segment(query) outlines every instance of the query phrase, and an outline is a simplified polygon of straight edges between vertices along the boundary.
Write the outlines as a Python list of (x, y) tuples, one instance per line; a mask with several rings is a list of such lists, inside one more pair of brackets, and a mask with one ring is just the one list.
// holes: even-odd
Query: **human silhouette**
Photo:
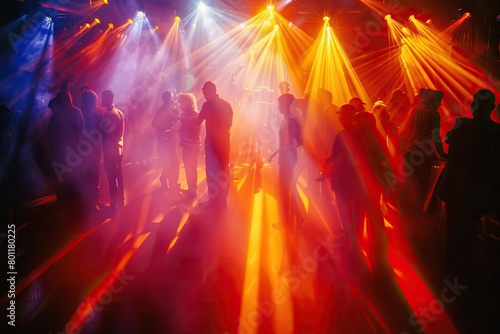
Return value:
[(82, 179), (82, 184), (86, 190), (86, 205), (89, 209), (94, 210), (102, 207), (103, 205), (99, 201), (99, 197), (100, 193), (99, 189), (100, 169), (100, 164), (102, 153), (102, 133), (101, 128), (102, 110), (97, 106), (98, 98), (96, 93), (92, 91), (87, 91), (82, 94), (82, 111), (85, 127), (84, 132), (84, 136), (89, 144), (90, 148), (90, 152), (85, 159), (84, 169)]
[(198, 121), (198, 114), (195, 96), (190, 93), (182, 93), (177, 96), (177, 100), (179, 104), (181, 125), (179, 130), (180, 142), (180, 146), (182, 150), (182, 158), (184, 165), (188, 189), (183, 191), (184, 195), (188, 198), (194, 198), (197, 194), (197, 174), (198, 157), (200, 149), (200, 133), (201, 127)]
[(114, 106), (114, 93), (110, 90), (106, 90), (101, 93), (102, 105), (105, 109), (103, 117), (103, 121), (106, 125), (102, 128), (103, 138), (102, 136), (103, 146), (103, 156), (104, 166), (108, 181), (110, 196), (110, 210), (112, 215), (116, 214), (117, 208), (124, 205), (124, 192), (122, 168), (123, 153), (124, 123), (124, 116), (122, 112)]
[(179, 173), (180, 163), (177, 151), (178, 135), (175, 127), (178, 114), (178, 110), (172, 92), (168, 91), (162, 92), (162, 98), (163, 104), (158, 109), (155, 114), (152, 121), (152, 127), (156, 129), (157, 135), (157, 146), (158, 154), (162, 162), (163, 169), (160, 178), (162, 185), (169, 191), (169, 195), (174, 198), (178, 196), (180, 190), (179, 177)]
[(84, 128), (84, 119), (81, 110), (73, 105), (71, 94), (67, 91), (61, 91), (49, 102), (49, 106), (52, 110), (52, 116), (49, 122), (48, 133), (52, 161), (51, 165), (55, 174), (55, 186), (58, 203), (62, 204), (62, 208), (70, 211), (82, 209), (82, 192), (80, 185), (83, 167), (83, 156), (79, 152), (78, 145), (82, 137), (82, 132)]
[(206, 123), (205, 152), (206, 173), (209, 199), (209, 202), (200, 203), (200, 207), (214, 207), (218, 208), (226, 206), (226, 199), (228, 195), (230, 182), (229, 175), (230, 134), (230, 130), (232, 125), (233, 111), (231, 104), (227, 101), (219, 97), (216, 86), (211, 80), (204, 83), (202, 90), (206, 100), (203, 104), (198, 117), (200, 124), (204, 119)]

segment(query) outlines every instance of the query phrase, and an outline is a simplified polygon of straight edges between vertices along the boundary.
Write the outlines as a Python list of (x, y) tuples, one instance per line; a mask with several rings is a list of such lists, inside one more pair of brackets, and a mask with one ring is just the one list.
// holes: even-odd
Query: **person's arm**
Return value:
[(438, 112), (435, 113), (434, 121), (434, 125), (435, 125), (433, 133), (433, 140), (437, 151), (439, 155), (443, 158), (447, 158), (448, 154), (444, 152), (442, 140), (440, 134), (440, 116)]

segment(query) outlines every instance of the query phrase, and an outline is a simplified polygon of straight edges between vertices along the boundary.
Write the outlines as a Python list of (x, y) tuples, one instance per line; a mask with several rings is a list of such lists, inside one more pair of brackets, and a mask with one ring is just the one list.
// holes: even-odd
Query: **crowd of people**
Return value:
[[(309, 219), (297, 190), (299, 175), (305, 177), (309, 188), (318, 183), (325, 183), (332, 210), (337, 210), (347, 242), (363, 258), (362, 241), (366, 232), (368, 261), (373, 272), (388, 269), (388, 240), (385, 230), (384, 216), (392, 209), (400, 219), (396, 227), (410, 244), (415, 232), (426, 218), (429, 210), (437, 210), (444, 223), (445, 239), (445, 262), (448, 274), (478, 280), (472, 272), (481, 250), (477, 244), (478, 235), (485, 232), (485, 216), (490, 221), (500, 217), (500, 175), (500, 125), (490, 118), (497, 104), (494, 91), (484, 89), (477, 91), (471, 98), (472, 118), (458, 118), (452, 130), (442, 140), (440, 108), (444, 95), (438, 90), (423, 87), (412, 99), (401, 89), (395, 89), (385, 101), (374, 102), (372, 110), (365, 110), (367, 104), (356, 95), (340, 107), (332, 103), (333, 93), (323, 88), (300, 99), (291, 94), (289, 82), (280, 82), (277, 100), (280, 122), (277, 134), (277, 147), (273, 152), (260, 148), (255, 129), (241, 129), (248, 135), (252, 151), (268, 154), (268, 162), (278, 155), (278, 197), (280, 220), (274, 227), (279, 228), (292, 246), (296, 241), (298, 227)], [(115, 94), (110, 90), (103, 91), (100, 97), (86, 85), (81, 91), (81, 100), (74, 103), (70, 92), (64, 86), (48, 104), (51, 114), (46, 131), (50, 149), (50, 162), (58, 204), (72, 212), (86, 213), (104, 210), (112, 216), (125, 204), (123, 162), (126, 117), (114, 104)], [(192, 200), (199, 197), (198, 170), (200, 152), (204, 152), (208, 202), (199, 203), (199, 208), (226, 208), (232, 176), (230, 152), (245, 147), (239, 143), (231, 143), (233, 119), (233, 105), (228, 101), (218, 96), (216, 84), (207, 80), (201, 89), (206, 101), (198, 111), (196, 96), (188, 91), (178, 94), (166, 90), (161, 94), (162, 104), (153, 115), (150, 127), (156, 131), (157, 154), (161, 165), (160, 184), (174, 200)], [(2, 106), (1, 114), (2, 186), (4, 190), (14, 136), (10, 125), (10, 111)], [(109, 192), (109, 203), (101, 203), (101, 161), (104, 168)], [(248, 113), (259, 112), (249, 103), (235, 111)], [(181, 189), (180, 173), (181, 162), (184, 167), (187, 189)], [(206, 128), (202, 150), (202, 122)], [(434, 172), (445, 164), (441, 174)], [(496, 110), (500, 116), (500, 103)], [(445, 210), (440, 211), (442, 201)]]

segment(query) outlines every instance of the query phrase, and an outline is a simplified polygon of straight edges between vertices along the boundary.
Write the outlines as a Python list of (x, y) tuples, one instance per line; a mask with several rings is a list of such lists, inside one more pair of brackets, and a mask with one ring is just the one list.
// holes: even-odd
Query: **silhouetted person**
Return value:
[(177, 151), (177, 133), (175, 127), (176, 119), (178, 115), (178, 111), (175, 103), (173, 94), (169, 91), (162, 92), (163, 105), (158, 109), (153, 118), (152, 123), (152, 127), (156, 129), (157, 135), (157, 146), (158, 154), (162, 162), (163, 168), (160, 178), (161, 183), (169, 192), (172, 197), (176, 197), (179, 193), (180, 188), (179, 181), (179, 173), (180, 163)]
[(210, 200), (206, 203), (200, 203), (201, 206), (225, 207), (229, 189), (229, 165), (230, 143), (230, 129), (232, 125), (233, 111), (229, 102), (219, 97), (216, 86), (213, 82), (208, 81), (204, 83), (202, 90), (206, 101), (203, 105), (199, 114), (199, 122), (206, 121), (205, 153), (206, 169), (206, 175)]
[(440, 115), (437, 110), (441, 104), (443, 97), (443, 92), (430, 89), (421, 89), (418, 95), (419, 100), (414, 111), (410, 122), (409, 133), (404, 156), (407, 174), (403, 182), (401, 204), (406, 213), (413, 215), (417, 215), (422, 213), (425, 200), (429, 186), (432, 167), (438, 157), (446, 158), (447, 156), (443, 149), (442, 141), (440, 135)]
[(406, 93), (401, 89), (399, 88), (392, 91), (387, 101), (387, 106), (389, 110), (390, 114), (390, 118), (391, 128), (393, 129), (395, 137), (395, 146), (397, 153), (404, 152), (406, 142), (404, 139), (405, 137), (402, 133), (406, 127), (406, 123), (408, 122), (410, 117), (411, 103), (410, 99)]
[(300, 123), (295, 115), (291, 111), (291, 107), (295, 99), (293, 95), (282, 89), (283, 83), (280, 83), (280, 91), (284, 93), (278, 97), (279, 112), (284, 116), (281, 122), (279, 132), (279, 147), (276, 151), (272, 153), (269, 159), (271, 161), (276, 154), (278, 154), (280, 189), (279, 204), (281, 208), (282, 215), (281, 219), (284, 228), (287, 233), (294, 233), (297, 225), (302, 223), (303, 220), (298, 203), (298, 194), (296, 189), (297, 177), (297, 173), (295, 173), (295, 169), (298, 159), (298, 155), (297, 148), (302, 145), (302, 131)]
[(82, 185), (86, 190), (86, 206), (92, 210), (103, 206), (99, 201), (99, 188), (100, 166), (102, 147), (102, 137), (101, 128), (102, 110), (97, 106), (98, 98), (96, 93), (92, 91), (87, 91), (82, 94), (82, 111), (85, 125), (84, 136), (89, 147), (89, 153), (85, 159), (84, 172)]
[(84, 128), (84, 120), (81, 110), (73, 105), (71, 95), (68, 91), (61, 91), (49, 102), (49, 106), (52, 110), (52, 116), (49, 122), (48, 132), (52, 161), (52, 167), (56, 177), (56, 192), (58, 203), (62, 204), (63, 208), (70, 211), (82, 209), (82, 189), (80, 189), (84, 158), (81, 149), (78, 145), (82, 138), (82, 132)]
[(474, 96), (471, 106), (473, 119), (458, 119), (455, 128), (448, 134), (449, 158), (443, 174), (439, 191), (440, 198), (446, 203), (446, 234), (445, 263), (450, 277), (458, 277), (461, 283), (469, 286), (459, 304), (465, 307), (463, 315), (457, 314), (456, 318), (463, 328), (459, 328), (465, 332), (481, 328), (480, 332), (493, 330), (492, 324), (496, 321), (497, 331), (500, 325), (497, 320), (499, 291), (498, 284), (499, 267), (497, 254), (485, 247), (485, 242), (479, 240), (478, 234), (481, 230), (481, 219), (483, 215), (497, 212), (499, 203), (500, 175), (500, 124), (493, 122), (489, 116), (495, 107), (495, 95), (489, 90), (479, 90)]
[(184, 195), (188, 198), (196, 197), (197, 185), (197, 174), (198, 157), (201, 143), (200, 136), (200, 129), (201, 127), (198, 120), (198, 113), (196, 104), (196, 100), (193, 94), (187, 93), (182, 93), (177, 96), (178, 104), (179, 102), (181, 126), (179, 130), (180, 140), (180, 146), (182, 150), (182, 158), (184, 165), (188, 189), (184, 191)]
[(103, 156), (104, 166), (108, 180), (110, 196), (110, 205), (111, 213), (115, 214), (117, 208), (124, 205), (124, 190), (122, 169), (123, 151), (124, 123), (124, 114), (114, 106), (114, 93), (110, 90), (106, 90), (101, 93), (102, 105), (105, 109), (102, 122), (103, 122), (102, 131), (103, 135), (102, 139), (103, 145)]

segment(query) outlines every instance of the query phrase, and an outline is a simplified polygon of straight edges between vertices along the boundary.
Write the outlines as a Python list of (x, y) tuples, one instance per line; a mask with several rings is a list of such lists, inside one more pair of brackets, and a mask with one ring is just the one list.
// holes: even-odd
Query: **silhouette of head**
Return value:
[(349, 128), (353, 126), (354, 124), (355, 116), (357, 111), (356, 111), (355, 107), (350, 104), (345, 104), (341, 106), (339, 111), (338, 112), (342, 126), (344, 126), (344, 128)]
[(290, 92), (290, 87), (288, 83), (289, 82), (283, 81), (279, 83), (279, 89), (281, 94), (286, 94)]
[(209, 100), (216, 96), (217, 92), (217, 90), (216, 86), (213, 82), (209, 81), (205, 82), (202, 88), (202, 91), (206, 99)]
[(61, 107), (68, 108), (72, 106), (73, 105), (72, 101), (72, 97), (70, 92), (65, 90), (58, 92), (55, 98), (56, 102), (56, 105)]
[(375, 129), (376, 125), (376, 120), (374, 115), (370, 112), (358, 112), (355, 117), (355, 123), (358, 127), (361, 132), (373, 131)]
[(372, 112), (378, 119), (383, 120), (381, 119), (387, 120), (391, 117), (390, 116), (388, 108), (384, 103), (383, 101), (379, 100), (375, 102), (373, 107)]
[(319, 88), (317, 93), (319, 101), (324, 105), (327, 105), (331, 103), (332, 102), (333, 96), (331, 92), (325, 88)]
[(95, 106), (97, 105), (98, 97), (96, 93), (92, 91), (87, 91), (82, 94), (82, 101), (85, 106)]
[(164, 104), (171, 104), (169, 103), (173, 102), (173, 96), (172, 92), (168, 91), (164, 91), (162, 94), (162, 100)]
[(105, 107), (110, 108), (113, 106), (114, 100), (114, 93), (110, 90), (104, 90), (101, 95), (102, 101), (102, 105)]
[(355, 107), (357, 112), (365, 111), (364, 110), (364, 105), (367, 105), (358, 97), (354, 97), (349, 100), (349, 104)]
[(435, 90), (431, 89), (421, 89), (418, 95), (423, 107), (431, 109), (437, 109), (441, 104), (444, 94), (440, 91)]
[(80, 91), (83, 95), (83, 93), (91, 91), (91, 88), (90, 87), (85, 85), (84, 87), (83, 85), (80, 89)]
[(475, 93), (473, 97), (473, 102), (471, 103), (471, 107), (473, 114), (473, 118), (482, 117), (489, 117), (490, 113), (494, 110), (496, 100), (495, 96), (492, 91), (486, 89), (482, 89)]
[(180, 106), (181, 111), (182, 110), (196, 110), (197, 106), (196, 105), (196, 99), (194, 95), (190, 93), (181, 93), (177, 96), (177, 100)]

